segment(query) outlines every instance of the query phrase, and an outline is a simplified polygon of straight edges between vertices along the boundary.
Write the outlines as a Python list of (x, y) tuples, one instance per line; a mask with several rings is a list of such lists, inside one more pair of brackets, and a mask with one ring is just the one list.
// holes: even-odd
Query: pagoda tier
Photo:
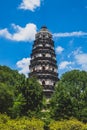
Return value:
[(30, 70), (29, 77), (31, 77), (36, 76), (38, 80), (41, 84), (43, 87), (43, 91), (46, 97), (50, 97), (54, 90), (55, 83), (58, 81), (57, 65), (56, 56), (54, 48), (54, 42), (52, 38), (52, 35), (44, 25), (39, 32), (35, 35), (35, 40), (34, 42), (32, 51), (31, 56), (30, 64), (29, 68)]

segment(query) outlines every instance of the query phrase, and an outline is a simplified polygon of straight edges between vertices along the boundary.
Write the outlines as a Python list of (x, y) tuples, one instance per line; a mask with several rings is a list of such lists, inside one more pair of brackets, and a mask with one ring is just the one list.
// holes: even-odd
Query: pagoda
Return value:
[(29, 77), (31, 77), (36, 76), (38, 80), (43, 87), (43, 92), (46, 97), (50, 97), (54, 90), (55, 83), (58, 81), (58, 75), (57, 71), (58, 71), (55, 51), (54, 48), (54, 42), (52, 38), (52, 35), (48, 30), (46, 26), (42, 26), (39, 32), (36, 33), (32, 51), (31, 56), (30, 64), (29, 68), (30, 70)]

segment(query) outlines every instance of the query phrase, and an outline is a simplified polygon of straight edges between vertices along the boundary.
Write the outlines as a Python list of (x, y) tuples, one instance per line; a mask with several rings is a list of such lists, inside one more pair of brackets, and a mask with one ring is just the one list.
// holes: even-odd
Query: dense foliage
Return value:
[(56, 85), (55, 84), (55, 89), (54, 93), (50, 99), (48, 103), (48, 100), (44, 97), (43, 96), (43, 92), (42, 87), (39, 83), (37, 79), (34, 77), (30, 78), (26, 78), (23, 74), (19, 74), (18, 71), (10, 69), (9, 67), (5, 66), (0, 66), (0, 114), (1, 112), (0, 119), (0, 130), (5, 130), (3, 129), (10, 130), (27, 130), (29, 129), (34, 130), (32, 129), (39, 130), (37, 129), (42, 130), (45, 128), (47, 130), (49, 127), (49, 130), (87, 130), (87, 124), (83, 124), (82, 122), (83, 122), (87, 123), (87, 72), (83, 71), (75, 70), (73, 70), (62, 75), (60, 79)]
[(51, 109), (54, 119), (59, 119), (63, 118), (68, 119), (71, 117), (74, 117), (85, 122), (87, 122), (87, 72), (83, 71), (75, 70), (72, 71), (64, 73), (60, 80), (55, 87), (55, 91), (52, 98), (51, 103)]
[(39, 83), (35, 77), (31, 78), (26, 78), (23, 74), (19, 74), (16, 70), (13, 70), (8, 67), (4, 66), (0, 66), (0, 112), (2, 113), (6, 113), (12, 117), (13, 118), (17, 117), (18, 116), (22, 116), (26, 115), (30, 116), (35, 114), (41, 110), (42, 106), (43, 95), (42, 92), (42, 87)]
[(25, 85), (21, 91), (22, 91), (22, 94), (25, 99), (25, 103), (23, 107), (22, 112), (23, 113), (27, 114), (29, 117), (29, 113), (30, 115), (32, 110), (33, 113), (35, 111), (36, 112), (40, 111), (42, 107), (43, 93), (42, 94), (43, 90), (42, 92), (42, 87), (39, 83), (35, 77), (32, 78), (28, 79), (30, 78), (26, 79)]
[(9, 118), (9, 117), (5, 115), (1, 115), (0, 113), (0, 130), (44, 130), (44, 122), (43, 122), (38, 119), (32, 118), (31, 120), (26, 117), (18, 118), (19, 119), (14, 119), (14, 120)]
[(0, 83), (0, 112), (3, 113), (5, 112), (8, 113), (10, 107), (12, 107), (13, 101), (13, 93), (9, 90), (7, 85), (3, 83)]
[(71, 119), (69, 120), (55, 121), (50, 123), (49, 128), (51, 130), (87, 130), (87, 124), (85, 124), (75, 119)]
[[(45, 125), (43, 121), (40, 120), (35, 118), (29, 119), (28, 117), (24, 117), (15, 119), (12, 119), (6, 115), (2, 114), (0, 114), (0, 130), (44, 130), (44, 125)], [(87, 124), (85, 124), (81, 122), (76, 119), (72, 119), (68, 120), (54, 121), (53, 121), (49, 124), (48, 129), (51, 130), (87, 130)], [(45, 130), (47, 130), (46, 128)]]

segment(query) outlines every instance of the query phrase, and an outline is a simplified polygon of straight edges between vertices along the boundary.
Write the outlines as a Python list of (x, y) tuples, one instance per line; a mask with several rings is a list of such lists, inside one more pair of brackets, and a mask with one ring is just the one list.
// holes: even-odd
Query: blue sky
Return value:
[(0, 65), (6, 65), (12, 68), (12, 69), (16, 69), (21, 73), (27, 74), (29, 71), (28, 67), (30, 59), (30, 56), (34, 39), (35, 33), (40, 30), (40, 29), (42, 25), (46, 25), (49, 30), (53, 35), (53, 39), (55, 42), (55, 48), (57, 60), (59, 77), (63, 73), (70, 70), (76, 69), (83, 70), (87, 71), (87, 0), (35, 0), (0, 0)]

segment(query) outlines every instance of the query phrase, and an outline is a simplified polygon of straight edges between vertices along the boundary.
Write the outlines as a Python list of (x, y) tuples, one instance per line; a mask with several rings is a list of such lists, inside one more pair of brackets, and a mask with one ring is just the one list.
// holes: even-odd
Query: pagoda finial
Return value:
[(44, 25), (40, 28), (43, 29), (41, 28), (47, 29), (46, 25)]

